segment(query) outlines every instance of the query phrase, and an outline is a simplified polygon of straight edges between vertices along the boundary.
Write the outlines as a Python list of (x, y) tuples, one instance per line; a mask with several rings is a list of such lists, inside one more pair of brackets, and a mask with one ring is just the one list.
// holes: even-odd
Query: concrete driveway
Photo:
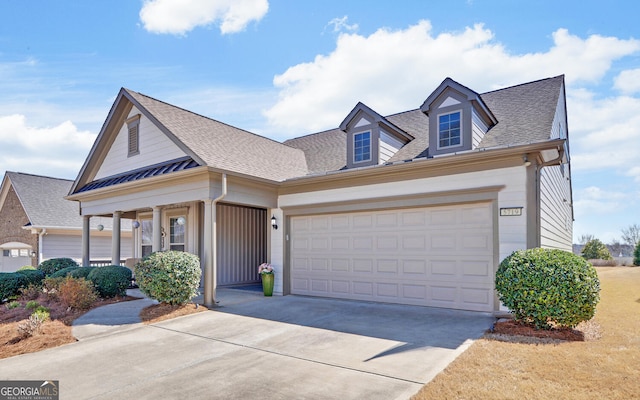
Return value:
[(490, 326), (494, 319), (489, 314), (417, 307), (292, 296), (263, 297), (259, 292), (235, 289), (223, 289), (218, 292), (220, 308), (151, 325), (130, 322), (122, 325), (106, 319), (102, 331), (98, 321), (87, 318), (87, 326), (73, 327), (83, 333), (79, 342), (46, 351), (0, 360), (0, 380), (59, 380), (61, 399), (404, 399), (408, 398), (443, 369)]

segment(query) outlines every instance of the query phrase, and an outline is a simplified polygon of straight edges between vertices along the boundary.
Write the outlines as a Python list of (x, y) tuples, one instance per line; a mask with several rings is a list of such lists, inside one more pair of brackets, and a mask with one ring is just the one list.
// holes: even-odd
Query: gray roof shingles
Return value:
[(281, 181), (289, 178), (306, 175), (308, 171), (304, 152), (281, 143), (194, 113), (130, 90), (125, 89), (129, 95), (156, 118), (162, 125), (199, 158), (205, 162), (207, 166), (275, 181)]
[[(558, 100), (564, 80), (563, 75), (485, 93), (480, 96), (499, 122), (490, 129), (481, 142), (479, 148), (486, 148), (524, 144), (549, 140)], [(318, 173), (341, 169), (346, 165), (346, 138), (344, 132), (336, 129), (285, 141), (289, 145), (305, 151), (310, 172)], [(420, 109), (416, 109), (384, 117), (388, 120), (416, 138), (404, 146), (388, 161), (389, 163), (410, 160), (427, 156), (429, 137), (429, 118)]]
[[(17, 195), (32, 226), (41, 227), (82, 228), (82, 218), (79, 214), (78, 203), (64, 199), (74, 182), (70, 180), (7, 171), (6, 175), (9, 179), (13, 188)], [(112, 227), (112, 220), (108, 218), (93, 218), (91, 222), (94, 229), (101, 223), (109, 231)], [(125, 229), (125, 219), (122, 223)]]

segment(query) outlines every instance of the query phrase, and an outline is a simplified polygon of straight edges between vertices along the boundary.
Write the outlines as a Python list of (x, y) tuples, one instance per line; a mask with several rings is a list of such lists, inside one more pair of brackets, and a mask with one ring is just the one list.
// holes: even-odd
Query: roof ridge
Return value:
[(531, 84), (532, 84), (544, 81), (556, 79), (560, 78), (564, 78), (564, 74), (560, 75), (546, 78), (539, 79), (532, 81), (518, 84), (486, 92), (478, 94), (481, 96), (487, 94), (494, 93), (499, 91), (506, 90)]
[(157, 102), (185, 112), (217, 123), (237, 130), (242, 131), (260, 138), (268, 140), (281, 145), (289, 146), (283, 143), (265, 136), (252, 132), (246, 129), (235, 126), (221, 121), (184, 108), (153, 97), (130, 89), (123, 88), (129, 92), (135, 93)]
[(14, 171), (5, 171), (5, 174), (14, 174), (28, 176), (43, 178), (57, 180), (72, 182), (75, 180), (64, 178), (60, 178), (35, 174), (22, 172)]

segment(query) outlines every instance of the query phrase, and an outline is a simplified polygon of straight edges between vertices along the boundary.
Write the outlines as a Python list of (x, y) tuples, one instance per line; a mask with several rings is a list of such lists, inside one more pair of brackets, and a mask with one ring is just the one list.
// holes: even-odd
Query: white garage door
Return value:
[(493, 218), (491, 203), (476, 204), (306, 216), (291, 217), (291, 292), (295, 294), (419, 305), (481, 311), (493, 311), (493, 264)]

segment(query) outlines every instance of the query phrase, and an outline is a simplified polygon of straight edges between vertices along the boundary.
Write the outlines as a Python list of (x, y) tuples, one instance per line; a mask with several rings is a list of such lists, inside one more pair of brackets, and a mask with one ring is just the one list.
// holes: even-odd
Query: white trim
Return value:
[[(464, 117), (463, 110), (456, 110), (454, 111), (438, 114), (436, 116), (436, 126), (437, 130), (436, 137), (436, 146), (437, 150), (446, 150), (464, 146), (463, 118)], [(444, 146), (445, 147), (440, 146), (440, 117), (448, 115), (454, 114), (459, 112), (460, 116), (460, 143), (456, 145)]]

